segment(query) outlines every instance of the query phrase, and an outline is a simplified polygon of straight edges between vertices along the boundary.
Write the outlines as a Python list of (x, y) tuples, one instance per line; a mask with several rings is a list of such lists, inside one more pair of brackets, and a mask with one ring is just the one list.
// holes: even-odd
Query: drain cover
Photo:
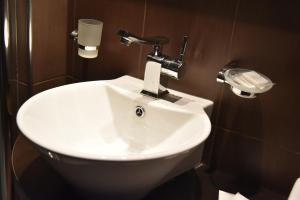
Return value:
[(136, 106), (135, 112), (138, 117), (143, 117), (145, 115), (145, 111), (143, 107), (141, 106)]

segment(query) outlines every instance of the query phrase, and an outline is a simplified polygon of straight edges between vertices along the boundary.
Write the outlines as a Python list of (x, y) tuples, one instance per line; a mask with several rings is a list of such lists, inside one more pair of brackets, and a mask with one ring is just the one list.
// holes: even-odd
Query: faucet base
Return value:
[(157, 98), (155, 99), (161, 98), (166, 95), (169, 94), (168, 90), (159, 90), (159, 92), (157, 94), (152, 92), (150, 92), (146, 90), (142, 90), (141, 93), (141, 94), (155, 98)]

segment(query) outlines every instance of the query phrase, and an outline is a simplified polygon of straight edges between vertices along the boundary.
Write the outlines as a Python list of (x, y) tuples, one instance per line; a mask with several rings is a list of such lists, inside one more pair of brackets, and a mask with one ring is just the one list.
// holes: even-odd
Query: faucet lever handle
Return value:
[(188, 36), (184, 36), (183, 38), (183, 42), (180, 50), (178, 61), (183, 62), (183, 58), (186, 50), (187, 44)]

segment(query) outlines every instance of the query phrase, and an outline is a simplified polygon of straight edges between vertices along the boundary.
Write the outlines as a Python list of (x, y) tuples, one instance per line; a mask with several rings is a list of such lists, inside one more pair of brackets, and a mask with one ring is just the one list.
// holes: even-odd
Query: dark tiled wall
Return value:
[[(287, 195), (296, 178), (300, 176), (300, 135), (298, 127), (300, 106), (298, 102), (300, 98), (300, 80), (297, 76), (300, 50), (300, 14), (297, 10), (300, 6), (300, 2), (295, 0), (287, 1), (256, 0), (252, 1), (240, 0), (118, 0), (33, 0), (33, 41), (32, 80), (28, 80), (28, 65), (22, 63), (24, 52), (19, 53), (19, 62), (10, 71), (10, 78), (12, 103), (18, 105), (27, 98), (27, 88), (32, 87), (34, 93), (56, 86), (76, 81), (89, 80), (110, 79), (126, 74), (142, 78), (144, 73), (145, 55), (152, 49), (134, 45), (127, 47), (120, 44), (116, 32), (122, 28), (141, 36), (163, 35), (170, 38), (170, 43), (164, 47), (164, 54), (176, 57), (184, 34), (189, 36), (189, 42), (186, 54), (185, 76), (179, 81), (170, 80), (168, 87), (213, 100), (215, 104), (212, 120), (214, 129), (207, 143), (205, 161), (217, 169), (227, 172), (242, 182), (252, 182), (263, 185)], [(241, 64), (266, 74), (277, 83), (271, 91), (252, 100), (242, 99), (231, 93), (228, 88), (215, 82), (216, 75), (220, 68), (232, 60), (238, 60)], [(105, 22), (98, 59), (86, 60), (77, 56), (76, 47), (68, 35), (74, 29), (79, 18), (95, 18)], [(19, 52), (23, 50), (24, 39), (20, 32)], [(18, 26), (23, 26), (21, 9)]]
[(8, 68), (8, 72), (10, 100), (9, 101), (10, 112), (13, 117), (16, 113), (18, 108), (27, 98), (36, 93), (49, 88), (67, 83), (69, 79), (67, 75), (67, 65), (68, 53), (67, 49), (68, 39), (68, 22), (74, 20), (69, 20), (68, 10), (73, 9), (68, 0), (41, 1), (35, 0), (31, 0), (32, 6), (32, 62), (30, 66), (28, 42), (29, 44), (29, 39), (27, 25), (28, 1), (24, 0), (17, 1), (13, 0), (10, 3), (12, 8), (10, 15), (10, 49), (11, 59)]
[[(266, 74), (272, 78), (277, 84), (272, 91), (261, 96), (253, 101), (243, 101), (232, 95), (228, 91), (224, 92), (217, 124), (220, 131), (217, 131), (217, 152), (221, 152), (215, 161), (221, 166), (230, 170), (234, 173), (239, 173), (247, 175), (252, 174), (254, 178), (257, 173), (263, 183), (275, 189), (284, 193), (288, 193), (294, 180), (300, 176), (300, 137), (297, 125), (300, 118), (296, 115), (300, 110), (298, 102), (300, 98), (299, 92), (295, 92), (300, 90), (300, 80), (296, 77), (300, 70), (296, 67), (300, 60), (298, 54), (300, 47), (300, 25), (297, 21), (300, 15), (296, 8), (300, 6), (300, 2), (292, 1), (288, 3), (281, 1), (274, 2), (265, 0), (263, 1), (242, 1), (238, 2), (238, 10), (230, 54), (231, 59), (238, 59), (242, 64), (249, 65), (253, 65), (253, 68)], [(227, 160), (232, 156), (231, 163)]]
[[(121, 0), (103, 1), (92, 0), (87, 3), (86, 1), (76, 1), (76, 19), (83, 18), (96, 18), (102, 20), (104, 23), (104, 30), (102, 36), (102, 42), (98, 58), (88, 61), (79, 58), (79, 64), (84, 65), (82, 69), (84, 72), (84, 77), (78, 77), (88, 80), (108, 79), (126, 74), (138, 76), (139, 72), (139, 65), (141, 54), (141, 47), (137, 46), (133, 46), (130, 48), (120, 45), (119, 39), (116, 36), (117, 31), (122, 27), (132, 31), (139, 35), (141, 35), (143, 31), (144, 17), (144, 1)], [(77, 77), (81, 74), (72, 74), (73, 76)], [(77, 68), (76, 64), (74, 67)]]
[(56, 0), (52, 1), (48, 0), (44, 1), (32, 0), (32, 76), (32, 81), (33, 93), (36, 93), (45, 89), (67, 83), (67, 63), (68, 55), (67, 46), (69, 38), (68, 28), (69, 18), (69, 9), (73, 9), (70, 0)]
[[(96, 60), (87, 61), (77, 58), (77, 62), (72, 65), (74, 71), (81, 68), (81, 73), (69, 74), (80, 79), (91, 80), (114, 78), (124, 74), (128, 74), (142, 78), (144, 71), (145, 56), (151, 49), (147, 47), (134, 46), (126, 47), (120, 44), (116, 32), (121, 28), (143, 36), (164, 35), (171, 39), (170, 43), (164, 47), (164, 53), (171, 56), (177, 56), (183, 35), (189, 35), (189, 42), (186, 54), (185, 77), (179, 81), (169, 80), (169, 87), (213, 100), (216, 103), (212, 120), (214, 129), (207, 147), (213, 147), (213, 155), (208, 149), (205, 162), (211, 162), (216, 169), (230, 173), (239, 181), (257, 184), (261, 183), (268, 187), (287, 195), (296, 178), (300, 176), (300, 135), (298, 127), (300, 106), (298, 102), (300, 98), (299, 91), (300, 81), (297, 77), (300, 45), (300, 25), (298, 21), (300, 14), (297, 10), (300, 5), (298, 1), (275, 1), (265, 0), (261, 1), (231, 0), (227, 1), (213, 0), (146, 0), (142, 1), (128, 0), (116, 0), (112, 1), (100, 0), (91, 0), (87, 3), (83, 0), (77, 0), (75, 4), (75, 21), (80, 18), (96, 18), (104, 21), (104, 27), (100, 55)], [(219, 69), (231, 60), (238, 60), (243, 65), (266, 74), (277, 83), (271, 91), (252, 100), (242, 99), (232, 94), (228, 89), (216, 83), (215, 78)]]
[(9, 40), (9, 44), (8, 53), (9, 57), (7, 63), (8, 92), (7, 97), (7, 104), (9, 116), (9, 122), (11, 126), (12, 132), (11, 137), (13, 141), (16, 138), (17, 132), (15, 120), (16, 113), (19, 106), (28, 98), (29, 94), (29, 71), (27, 66), (26, 51), (27, 53), (26, 42), (26, 18), (24, 17), (26, 12), (25, 0), (21, 0), (19, 1), (8, 1), (9, 9), (10, 10), (9, 17), (9, 33), (10, 31)]
[[(29, 1), (25, 0), (9, 0), (10, 8), (10, 43), (9, 53), (10, 57), (7, 69), (8, 79), (8, 109), (10, 116), (10, 126), (12, 134), (12, 143), (19, 132), (16, 125), (16, 114), (19, 107), (31, 96), (37, 93), (50, 88), (72, 82), (75, 82), (73, 78), (69, 76), (67, 72), (68, 68), (67, 61), (71, 59), (67, 49), (72, 42), (68, 37), (70, 24), (74, 21), (72, 15), (74, 2), (70, 0), (33, 0)], [(32, 58), (30, 63), (29, 54), (29, 37), (27, 25), (28, 15), (27, 17), (29, 2), (31, 2), (32, 8)]]
[[(16, 126), (16, 114), (18, 107), (29, 97), (29, 83), (28, 79), (29, 71), (27, 67), (26, 54), (26, 18), (24, 17), (26, 12), (25, 0), (16, 1), (12, 0), (4, 3), (7, 7), (7, 11), (8, 16), (7, 21), (9, 37), (8, 37), (8, 42), (6, 47), (6, 70), (1, 69), (1, 73), (6, 72), (7, 75), (1, 74), (1, 78), (7, 77), (7, 81), (7, 85), (4, 85), (4, 91), (1, 91), (1, 101), (2, 103), (2, 98), (6, 98), (8, 115), (5, 113), (1, 113), (1, 118), (5, 118), (2, 120), (8, 123), (1, 126), (1, 131), (4, 131), (4, 141), (0, 141), (5, 143), (3, 149), (1, 146), (1, 151), (4, 149), (7, 153), (5, 161), (7, 166), (6, 175), (1, 174), (1, 179), (4, 178), (8, 179), (4, 183), (7, 188), (7, 199), (12, 199), (13, 185), (13, 177), (10, 175), (14, 173), (11, 167), (11, 159), (12, 145), (18, 133)], [(2, 112), (7, 110), (1, 108), (1, 112)], [(6, 81), (2, 80), (1, 84)], [(3, 5), (1, 1), (1, 8)], [(4, 126), (5, 129), (2, 128)]]

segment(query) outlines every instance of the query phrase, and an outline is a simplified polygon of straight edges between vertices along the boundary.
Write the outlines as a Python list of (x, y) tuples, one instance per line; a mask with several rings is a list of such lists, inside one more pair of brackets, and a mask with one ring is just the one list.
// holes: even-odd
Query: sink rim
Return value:
[[(170, 146), (170, 149), (164, 150), (159, 152), (143, 154), (131, 154), (124, 156), (118, 156), (103, 154), (89, 154), (86, 152), (64, 151), (64, 149), (61, 151), (53, 147), (41, 144), (34, 139), (34, 135), (31, 134), (22, 127), (22, 117), (27, 108), (28, 107), (32, 106), (32, 102), (38, 98), (42, 95), (46, 95), (50, 92), (55, 92), (56, 89), (64, 87), (70, 87), (74, 86), (78, 84), (88, 84), (92, 82), (97, 83), (101, 83), (110, 87), (114, 87), (115, 86), (110, 84), (112, 80), (104, 81), (93, 81), (83, 82), (61, 86), (47, 90), (35, 95), (26, 101), (20, 108), (17, 114), (17, 123), (18, 127), (23, 135), (32, 142), (36, 145), (42, 148), (46, 149), (51, 152), (76, 158), (86, 159), (90, 160), (107, 161), (132, 161), (145, 160), (156, 159), (166, 157), (174, 156), (191, 150), (197, 146), (203, 143), (209, 135), (211, 130), (211, 124), (209, 118), (203, 109), (194, 113), (193, 110), (188, 110), (184, 109), (182, 110), (194, 115), (194, 117), (204, 121), (201, 130), (199, 130), (199, 136), (195, 141), (188, 143), (184, 145), (177, 145), (175, 144)], [(156, 102), (166, 103), (171, 105), (172, 103), (160, 99)], [(131, 91), (126, 91), (127, 92), (134, 93)], [(176, 112), (176, 106), (175, 109)]]

